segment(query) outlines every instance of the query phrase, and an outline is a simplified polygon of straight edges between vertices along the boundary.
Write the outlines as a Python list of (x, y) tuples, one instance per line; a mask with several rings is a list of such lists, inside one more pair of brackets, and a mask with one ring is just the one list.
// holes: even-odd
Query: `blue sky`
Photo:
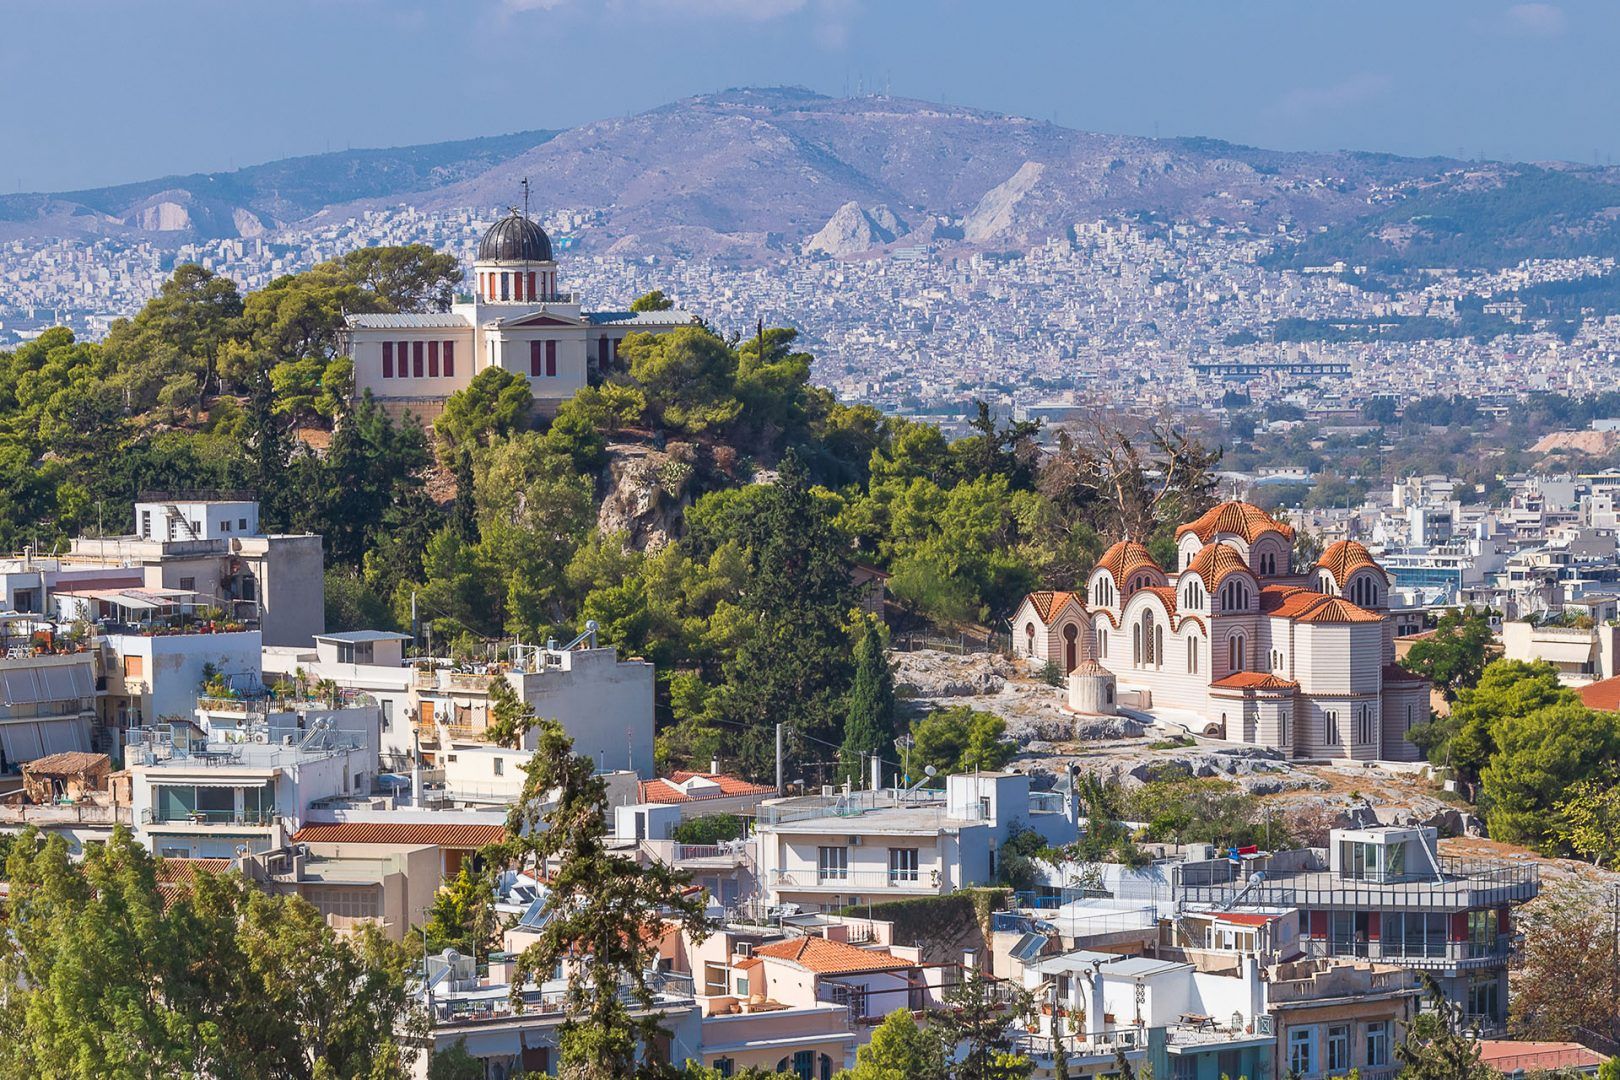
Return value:
[(1207, 136), (1284, 149), (1360, 148), (1405, 153), (1593, 161), (1619, 158), (1620, 4), (1607, 0), (1513, 3), (1493, 0), (498, 0), (0, 0), (0, 191), (57, 190), (244, 164), (347, 146), (386, 146), (581, 123), (728, 86), (794, 84), (836, 95), (862, 87), (1010, 112), (1106, 132)]

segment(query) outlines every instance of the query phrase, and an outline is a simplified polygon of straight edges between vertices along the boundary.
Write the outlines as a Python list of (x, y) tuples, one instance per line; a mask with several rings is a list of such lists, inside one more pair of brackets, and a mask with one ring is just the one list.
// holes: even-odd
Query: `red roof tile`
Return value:
[(1387, 664), (1382, 667), (1382, 678), (1384, 682), (1428, 682), (1426, 678), (1405, 668), (1398, 664)]
[[(652, 803), (678, 803), (730, 797), (758, 795), (774, 795), (776, 790), (773, 785), (757, 784), (724, 774), (675, 771), (669, 780), (661, 779), (640, 782), (640, 801)], [(719, 784), (719, 791), (707, 790), (690, 794), (682, 791), (676, 785), (696, 777), (702, 777)]]
[(1328, 572), (1341, 589), (1350, 575), (1357, 570), (1370, 567), (1388, 580), (1387, 574), (1378, 566), (1365, 546), (1353, 540), (1341, 540), (1327, 547), (1317, 561), (1317, 568)]
[(1204, 546), (1194, 557), (1184, 572), (1197, 574), (1208, 589), (1212, 590), (1229, 574), (1240, 571), (1253, 573), (1239, 552), (1227, 543), (1211, 543)]
[(459, 823), (408, 823), (347, 822), (334, 824), (315, 824), (303, 826), (291, 839), (296, 842), (316, 843), (383, 844), (405, 846), (436, 846), (455, 849), (475, 849), (505, 839), (505, 830), (502, 826)]
[(1050, 623), (1054, 613), (1059, 612), (1067, 603), (1076, 598), (1073, 592), (1045, 590), (1028, 593), (1028, 600), (1033, 604), (1040, 619), (1045, 623)]
[(1117, 585), (1122, 591), (1130, 576), (1140, 569), (1149, 568), (1164, 573), (1144, 545), (1134, 541), (1120, 541), (1108, 548), (1099, 560), (1096, 569), (1108, 570)]
[(1277, 691), (1296, 690), (1299, 684), (1295, 681), (1283, 678), (1267, 672), (1240, 671), (1210, 683), (1211, 689), (1223, 689)]
[(1510, 1073), (1596, 1068), (1607, 1059), (1602, 1055), (1576, 1042), (1540, 1042), (1505, 1040), (1479, 1040), (1481, 1062), (1499, 1072)]
[(1238, 536), (1251, 543), (1265, 531), (1276, 531), (1291, 542), (1296, 532), (1292, 527), (1275, 519), (1255, 505), (1237, 500), (1218, 504), (1193, 521), (1176, 528), (1177, 541), (1185, 534), (1191, 531), (1207, 544), (1215, 536), (1222, 533)]
[(1599, 711), (1620, 712), (1620, 676), (1595, 682), (1576, 689), (1586, 707)]
[(219, 874), (227, 872), (232, 868), (232, 860), (228, 858), (205, 858), (165, 857), (158, 861), (155, 872), (158, 882), (165, 884), (189, 884), (200, 874)]
[(863, 949), (849, 944), (820, 937), (809, 936), (774, 942), (754, 949), (754, 956), (788, 960), (817, 974), (826, 975), (848, 974), (908, 969), (916, 965), (886, 952)]

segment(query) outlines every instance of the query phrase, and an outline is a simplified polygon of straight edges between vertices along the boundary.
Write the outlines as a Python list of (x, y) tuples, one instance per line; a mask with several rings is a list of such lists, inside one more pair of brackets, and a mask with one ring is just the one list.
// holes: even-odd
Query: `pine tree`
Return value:
[[(637, 1059), (661, 1032), (648, 975), (661, 937), (675, 928), (700, 941), (707, 933), (702, 894), (689, 894), (687, 875), (656, 862), (646, 867), (607, 851), (606, 785), (589, 758), (573, 753), (571, 740), (556, 721), (539, 721), (537, 750), (526, 768), (527, 776), (521, 797), (508, 816), (507, 837), (495, 854), (501, 862), (547, 868), (549, 892), (547, 919), (537, 939), (519, 955), (512, 984), (515, 1002), (521, 1000), (521, 987), (531, 979), (545, 979), (562, 962), (567, 979), (560, 1043), (560, 1076), (573, 1080), (604, 1080), (637, 1075)], [(632, 1001), (643, 1015), (631, 1015)]]
[(930, 1013), (930, 1029), (937, 1031), (944, 1045), (951, 1047), (965, 1046), (965, 1054), (951, 1073), (955, 1080), (1019, 1080), (1030, 1075), (1034, 1065), (1030, 1059), (1014, 1052), (1008, 1029), (1010, 1021), (1033, 1013), (1033, 996), (1011, 984), (994, 980), (975, 970), (967, 970), (964, 978), (945, 992), (945, 1007)]
[(870, 622), (855, 651), (855, 675), (846, 716), (841, 756), (846, 775), (858, 781), (862, 780), (863, 763), (881, 754), (889, 747), (893, 734), (896, 701), (893, 676), (884, 648), (882, 637), (874, 623)]

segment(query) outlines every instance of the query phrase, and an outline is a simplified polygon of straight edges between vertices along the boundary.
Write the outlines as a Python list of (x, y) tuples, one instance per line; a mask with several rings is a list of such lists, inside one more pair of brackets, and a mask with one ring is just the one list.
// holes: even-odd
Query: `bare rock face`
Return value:
[(1019, 204), (1043, 176), (1046, 166), (1040, 162), (1025, 161), (1009, 179), (987, 191), (963, 222), (964, 239), (971, 243), (988, 241), (1011, 230), (1015, 221), (1015, 213)]
[(630, 546), (640, 550), (657, 550), (682, 534), (684, 511), (692, 502), (689, 490), (693, 467), (691, 446), (676, 443), (664, 451), (638, 445), (616, 444), (610, 448), (610, 458), (600, 478), (605, 493), (598, 510), (598, 528), (605, 534), (624, 532)]
[(883, 205), (876, 206), (868, 210), (862, 208), (857, 201), (851, 200), (841, 205), (824, 226), (804, 243), (804, 251), (808, 254), (823, 253), (838, 259), (861, 253), (877, 245), (890, 242), (905, 231), (904, 225), (891, 209)]

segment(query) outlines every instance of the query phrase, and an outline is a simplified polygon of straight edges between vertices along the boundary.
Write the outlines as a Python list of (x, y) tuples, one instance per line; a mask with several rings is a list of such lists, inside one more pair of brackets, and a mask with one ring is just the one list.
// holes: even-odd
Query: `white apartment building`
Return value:
[(760, 886), (768, 903), (793, 903), (806, 910), (834, 910), (844, 906), (914, 896), (943, 895), (964, 887), (996, 881), (998, 849), (1015, 827), (1033, 829), (1053, 845), (1071, 842), (1079, 835), (1073, 797), (1059, 792), (1032, 792), (1026, 775), (998, 772), (948, 776), (945, 791), (872, 790), (773, 800), (761, 805), (757, 829)]

